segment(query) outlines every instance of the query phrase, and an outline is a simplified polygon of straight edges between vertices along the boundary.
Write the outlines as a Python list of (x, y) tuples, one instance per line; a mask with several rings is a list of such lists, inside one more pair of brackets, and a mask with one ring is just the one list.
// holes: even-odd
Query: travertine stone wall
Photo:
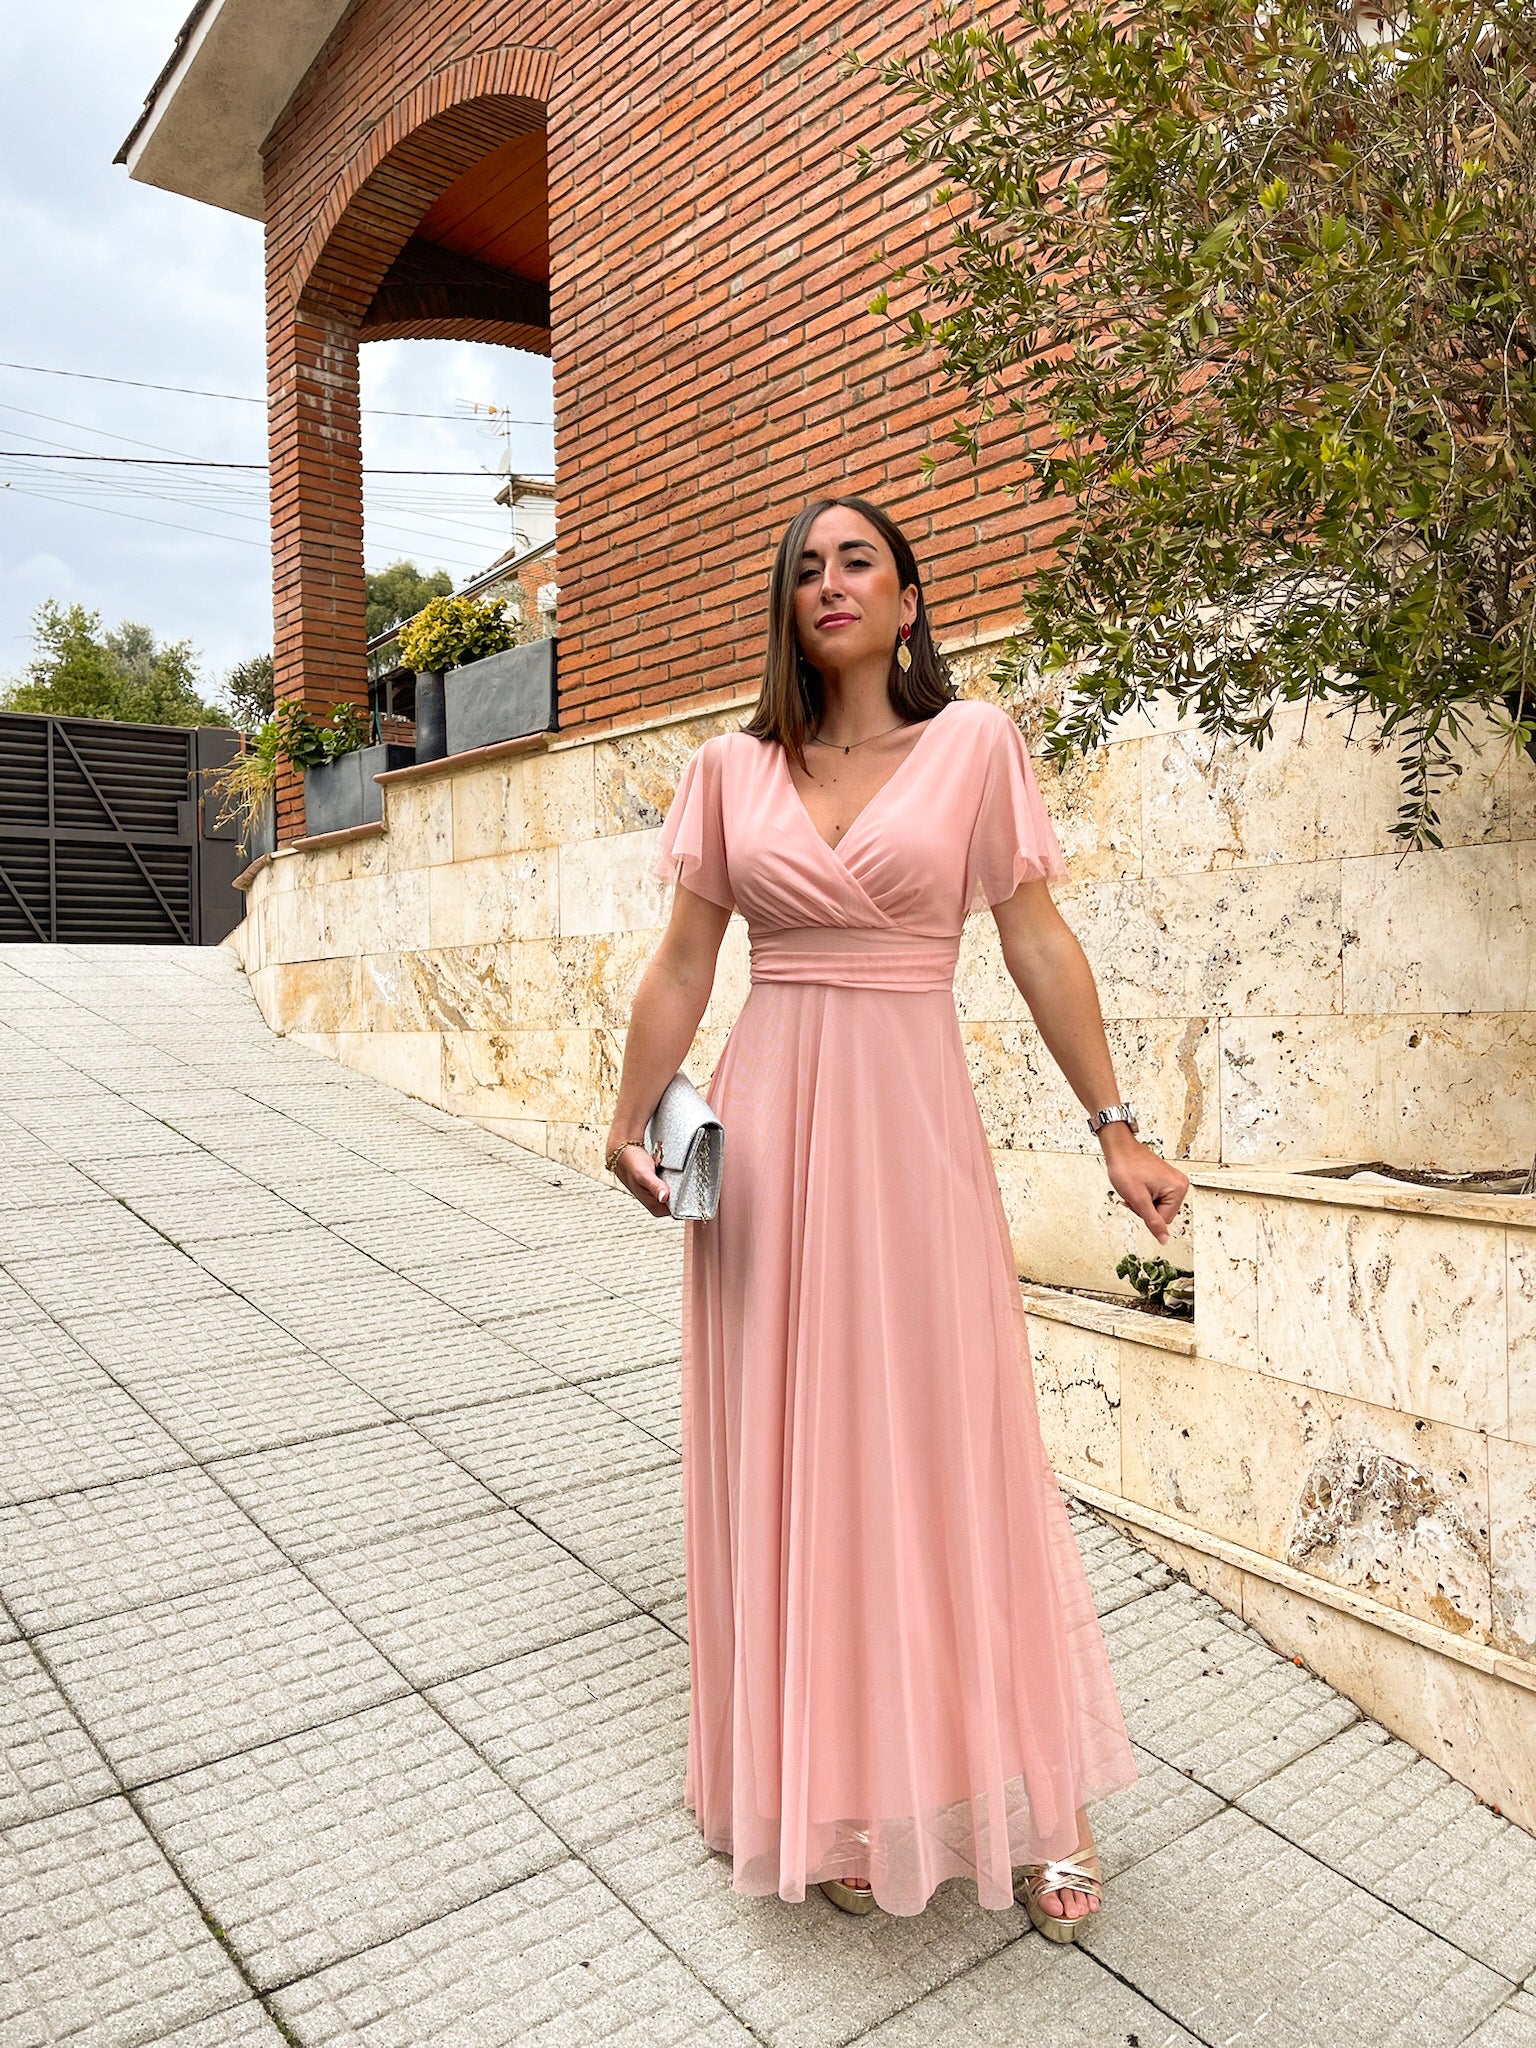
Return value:
[[(1389, 836), (1399, 797), (1393, 753), (1346, 742), (1336, 722), (1294, 712), (1262, 753), (1217, 746), (1169, 720), (1132, 722), (1096, 757), (1061, 774), (1042, 761), (1041, 782), (1072, 870), (1056, 898), (1092, 959), (1122, 1084), (1167, 1154), (1190, 1164), (1261, 1165), (1319, 1159), (1506, 1166), (1536, 1150), (1536, 772), (1527, 759), (1472, 755), (1444, 807), (1444, 850), (1403, 855)], [(709, 732), (740, 721), (743, 702), (477, 765), (390, 785), (384, 833), (342, 846), (283, 854), (253, 878), (239, 943), (267, 1018), (353, 1064), (587, 1171), (599, 1173), (630, 998), (668, 911), (668, 890), (647, 874), (658, 828), (687, 755)], [(969, 920), (955, 993), (1023, 1273), (1056, 1284), (1120, 1288), (1112, 1270), (1121, 1250), (1154, 1244), (1108, 1189), (1099, 1152), (1004, 969), (991, 917)], [(745, 925), (733, 919), (689, 1071), (706, 1077), (748, 988)], [(985, 651), (959, 662), (970, 690), (984, 689)], [(1187, 1217), (1170, 1251), (1191, 1264)]]
[(1536, 1199), (1445, 1195), (1238, 1169), (1201, 1173), (1193, 1193), (1197, 1303), (1193, 1328), (1049, 1290), (1029, 1290), (1031, 1342), (1043, 1426), (1056, 1470), (1258, 1627), (1525, 1826), (1536, 1826), (1536, 1230)]

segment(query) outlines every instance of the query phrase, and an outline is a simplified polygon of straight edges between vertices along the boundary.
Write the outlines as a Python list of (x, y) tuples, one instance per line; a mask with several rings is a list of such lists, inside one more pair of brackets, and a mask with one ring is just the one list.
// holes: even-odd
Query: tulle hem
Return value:
[[(1015, 1906), (1014, 1878), (1021, 1867), (1068, 1853), (1076, 1845), (1043, 1840), (1034, 1824), (1030, 1801), (1020, 1780), (1004, 1787), (1005, 1823), (996, 1845), (985, 1817), (989, 1801), (984, 1794), (926, 1817), (920, 1827), (909, 1817), (877, 1824), (848, 1822), (828, 1823), (819, 1832), (828, 1837), (801, 1880), (783, 1871), (776, 1846), (736, 1855), (732, 1830), (705, 1826), (692, 1799), (685, 1799), (685, 1809), (694, 1816), (707, 1849), (732, 1860), (732, 1890), (744, 1896), (777, 1897), (789, 1904), (803, 1903), (809, 1890), (827, 1880), (869, 1879), (877, 1906), (894, 1917), (912, 1917), (924, 1911), (940, 1886), (955, 1879), (973, 1885), (980, 1909), (1000, 1912)], [(1137, 1772), (1133, 1763), (1106, 1772), (1084, 1786), (1081, 1802), (1087, 1808), (1136, 1782)]]

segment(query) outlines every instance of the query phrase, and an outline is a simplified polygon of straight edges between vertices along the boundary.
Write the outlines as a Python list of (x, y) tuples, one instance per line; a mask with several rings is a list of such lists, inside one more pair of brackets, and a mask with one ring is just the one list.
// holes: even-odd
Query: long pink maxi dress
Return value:
[(1012, 1905), (1014, 1868), (1076, 1847), (1075, 1809), (1137, 1779), (1088, 1582), (1039, 1431), (1025, 1320), (1005, 1212), (966, 1062), (952, 987), (965, 915), (1009, 897), (1024, 877), (1060, 877), (1066, 868), (1017, 725), (998, 705), (956, 698), (936, 714), (833, 850), (811, 822), (780, 746), (735, 730), (712, 735), (686, 762), (651, 870), (747, 917), (752, 985), (704, 1091), (726, 1130), (718, 1214), (685, 1226), (682, 1419), (691, 1695), (685, 1797), (711, 1849), (732, 1853), (734, 1890), (798, 1901), (820, 1879), (866, 1875), (888, 1913), (916, 1914), (944, 1879), (965, 1876), (986, 1909)]

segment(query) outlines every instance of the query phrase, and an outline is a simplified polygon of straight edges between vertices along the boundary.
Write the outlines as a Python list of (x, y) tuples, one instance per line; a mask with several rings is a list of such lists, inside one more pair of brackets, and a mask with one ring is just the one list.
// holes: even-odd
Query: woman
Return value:
[[(636, 991), (606, 1161), (652, 1215), (666, 1214), (667, 1190), (643, 1144), (644, 1123), (695, 1038), (732, 908), (748, 918), (752, 985), (705, 1090), (726, 1131), (718, 1214), (689, 1226), (684, 1244), (683, 1473), (691, 1696), (685, 1796), (711, 1848), (733, 1854), (735, 1890), (799, 1901), (812, 1881), (845, 1910), (917, 1913), (944, 1878), (966, 1876), (988, 1909), (1023, 1900), (1042, 1931), (1069, 1941), (1100, 1900), (1100, 1872), (1084, 1807), (1137, 1777), (1086, 1578), (1039, 1434), (1022, 1304), (1006, 1217), (964, 1055), (951, 984), (966, 911), (991, 907), (1008, 969), (1085, 1110), (1115, 1106), (1117, 1090), (1092, 976), (1046, 885), (1065, 870), (1017, 725), (995, 704), (955, 698), (931, 636), (912, 549), (886, 515), (859, 498), (814, 502), (789, 524), (773, 570), (766, 687), (750, 720), (707, 740), (687, 760), (652, 868), (676, 884), (668, 927)], [(1111, 1183), (1161, 1243), (1189, 1184), (1121, 1119), (1098, 1128)]]

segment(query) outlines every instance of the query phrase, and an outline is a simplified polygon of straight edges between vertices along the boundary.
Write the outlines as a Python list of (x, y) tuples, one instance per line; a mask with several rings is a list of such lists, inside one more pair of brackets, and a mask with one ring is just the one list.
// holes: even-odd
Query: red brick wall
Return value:
[[(858, 489), (888, 506), (916, 542), (939, 632), (950, 638), (1002, 622), (1013, 611), (1029, 519), (1002, 495), (1005, 471), (954, 462), (937, 488), (922, 482), (917, 459), (947, 422), (946, 401), (927, 362), (899, 351), (891, 327), (868, 312), (878, 246), (909, 259), (945, 224), (926, 204), (931, 175), (904, 172), (856, 183), (851, 148), (892, 138), (905, 107), (868, 75), (840, 80), (838, 60), (850, 44), (869, 57), (922, 40), (926, 15), (916, 0), (859, 0), (836, 15), (799, 3), (767, 9), (641, 0), (601, 7), (502, 0), (359, 0), (270, 141), (267, 164), (275, 361), (283, 349), (284, 305), (348, 196), (348, 166), (380, 153), (373, 131), (395, 136), (453, 80), (535, 78), (543, 51), (548, 130), (561, 583), (561, 724), (597, 729), (667, 705), (751, 689), (760, 669), (767, 567), (782, 523), (810, 495)], [(491, 55), (522, 46), (524, 60)]]

